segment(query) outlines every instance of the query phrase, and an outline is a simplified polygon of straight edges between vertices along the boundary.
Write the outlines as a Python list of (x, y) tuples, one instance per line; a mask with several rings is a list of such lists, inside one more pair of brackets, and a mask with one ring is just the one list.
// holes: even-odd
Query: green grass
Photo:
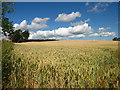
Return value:
[(3, 40), (2, 43), (2, 84), (3, 88), (7, 87), (7, 85), (11, 80), (10, 81), (9, 77), (11, 74), (12, 69), (13, 69), (11, 57), (13, 55), (12, 52), (13, 47), (13, 43), (5, 40)]
[(118, 59), (117, 45), (113, 45), (108, 47), (109, 48), (102, 46), (99, 45), (95, 46), (90, 46), (88, 45), (87, 47), (81, 46), (59, 46), (30, 45), (14, 45), (14, 50), (11, 52), (15, 54), (14, 55), (11, 60), (13, 69), (11, 74), (9, 77), (9, 82), (6, 87), (23, 88), (119, 88), (120, 86), (120, 72), (118, 63), (120, 62)]

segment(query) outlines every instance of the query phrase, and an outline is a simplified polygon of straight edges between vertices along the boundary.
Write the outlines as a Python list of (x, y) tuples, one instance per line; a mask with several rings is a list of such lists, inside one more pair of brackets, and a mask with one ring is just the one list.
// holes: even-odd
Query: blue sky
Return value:
[[(117, 36), (118, 32), (118, 3), (109, 3), (101, 2), (103, 3), (97, 2), (92, 2), (88, 3), (84, 2), (46, 2), (45, 3), (41, 2), (16, 2), (16, 4), (14, 6), (16, 9), (14, 13), (6, 15), (8, 16), (11, 22), (12, 20), (15, 27), (16, 27), (16, 31), (18, 29), (26, 30), (27, 28), (30, 32), (30, 39), (50, 38), (53, 38), (65, 40), (71, 39), (70, 40), (80, 39), (78, 40), (112, 40), (113, 37)], [(71, 25), (71, 23), (73, 23), (76, 25)], [(75, 24), (77, 21), (77, 25)], [(87, 21), (87, 22), (84, 21), (88, 20)], [(33, 25), (32, 23), (33, 21)]]

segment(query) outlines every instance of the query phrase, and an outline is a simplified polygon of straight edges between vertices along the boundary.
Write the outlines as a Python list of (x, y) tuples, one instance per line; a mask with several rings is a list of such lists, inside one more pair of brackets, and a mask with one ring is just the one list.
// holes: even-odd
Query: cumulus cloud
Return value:
[(115, 32), (101, 32), (100, 35), (100, 37), (106, 37), (115, 36)]
[(91, 37), (106, 37), (115, 36), (116, 35), (115, 32), (100, 32), (102, 33), (96, 33), (88, 35)]
[(59, 28), (54, 30), (48, 31), (43, 31), (31, 32), (29, 39), (40, 39), (38, 38), (43, 39), (47, 39), (45, 38), (50, 39), (68, 39), (77, 38), (81, 38), (85, 37), (86, 34), (92, 33), (93, 30), (91, 26), (87, 26), (89, 25), (86, 23), (85, 24), (77, 26), (71, 27), (67, 27)]
[(26, 29), (31, 30), (36, 30), (45, 28), (49, 27), (46, 25), (46, 22), (50, 19), (48, 18), (42, 18), (44, 19), (40, 18), (37, 17), (33, 19), (30, 25), (28, 25), (26, 20), (24, 20), (19, 24), (14, 24), (13, 27), (15, 27), (15, 30), (21, 29), (24, 30), (28, 30)]
[(0, 35), (2, 32), (2, 27), (0, 25)]
[(74, 23), (71, 23), (72, 26), (75, 26), (82, 25), (90, 21), (90, 19), (87, 19), (87, 20)]
[(88, 36), (93, 37), (98, 37), (100, 35), (97, 33), (93, 33), (95, 34), (91, 34)]
[(37, 17), (33, 19), (35, 20), (32, 21), (32, 23), (44, 23), (42, 24), (47, 23), (45, 22), (51, 18), (42, 18), (44, 19), (40, 18)]
[(83, 34), (79, 34), (77, 35), (73, 35), (68, 37), (69, 39), (78, 38), (84, 38), (86, 36)]
[(101, 27), (103, 28), (99, 28), (99, 32), (103, 32), (107, 30), (108, 30), (112, 29), (109, 27), (105, 28)]
[(98, 12), (96, 13), (106, 11), (106, 9), (109, 5), (109, 3), (102, 2), (98, 2), (100, 3), (97, 3), (93, 6), (91, 6), (87, 4), (86, 6), (89, 6), (90, 9), (86, 11), (89, 12)]
[(55, 21), (61, 21), (66, 22), (74, 20), (78, 17), (81, 17), (81, 14), (78, 12), (73, 12), (70, 14), (66, 14), (62, 13), (64, 14), (59, 14), (57, 18), (56, 17)]
[[(3, 34), (2, 27), (0, 27), (0, 40), (4, 40), (2, 39), (6, 40), (9, 40), (8, 37)], [(6, 33), (5, 31), (6, 35), (8, 35), (7, 31)]]
[(73, 27), (74, 30), (70, 30), (68, 31), (75, 34), (79, 33), (80, 34), (84, 33), (87, 34), (92, 33), (93, 30), (91, 26), (87, 26), (89, 25), (86, 23), (85, 24), (76, 26)]
[(106, 32), (106, 30), (112, 29), (110, 27), (104, 28), (102, 27), (101, 29), (100, 27), (98, 33), (94, 33), (89, 35), (91, 37), (106, 37), (115, 36), (116, 35), (115, 32)]

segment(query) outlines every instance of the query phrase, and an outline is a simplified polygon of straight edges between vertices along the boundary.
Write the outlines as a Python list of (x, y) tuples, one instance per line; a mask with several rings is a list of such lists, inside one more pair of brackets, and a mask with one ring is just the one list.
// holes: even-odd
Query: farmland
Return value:
[(11, 61), (12, 69), (8, 79), (11, 80), (7, 83), (6, 87), (23, 88), (119, 88), (120, 86), (120, 78), (119, 65), (118, 65), (120, 62), (118, 58), (118, 42), (116, 41), (83, 41), (78, 40), (74, 41), (57, 41), (37, 42), (17, 43), (14, 44), (14, 47), (12, 51)]

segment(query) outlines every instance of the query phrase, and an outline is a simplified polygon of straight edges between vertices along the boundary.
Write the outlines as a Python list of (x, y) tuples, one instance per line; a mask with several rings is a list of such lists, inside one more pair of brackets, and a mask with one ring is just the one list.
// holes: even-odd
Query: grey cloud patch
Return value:
[(89, 17), (87, 20), (78, 22), (72, 23), (70, 24), (73, 26), (83, 25), (84, 24), (90, 21)]
[(87, 5), (89, 10), (86, 11), (88, 12), (94, 12), (98, 13), (101, 12), (106, 11), (106, 8), (111, 4), (109, 2), (105, 3), (107, 2), (101, 2), (97, 3), (93, 6), (89, 5), (91, 4)]
[(87, 2), (86, 1), (85, 6), (89, 6), (89, 2)]

